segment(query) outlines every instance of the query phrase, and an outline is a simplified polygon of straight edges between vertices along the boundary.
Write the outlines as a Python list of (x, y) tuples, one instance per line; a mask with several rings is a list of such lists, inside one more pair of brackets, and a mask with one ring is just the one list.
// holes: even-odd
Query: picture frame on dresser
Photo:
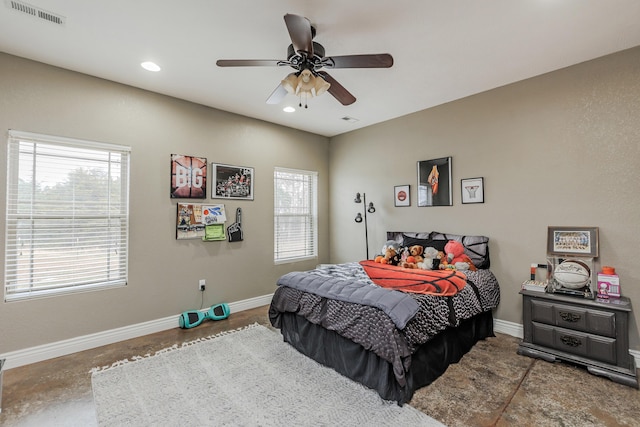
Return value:
[(597, 258), (599, 255), (599, 227), (564, 226), (548, 226), (547, 251), (548, 255), (563, 256), (573, 256)]

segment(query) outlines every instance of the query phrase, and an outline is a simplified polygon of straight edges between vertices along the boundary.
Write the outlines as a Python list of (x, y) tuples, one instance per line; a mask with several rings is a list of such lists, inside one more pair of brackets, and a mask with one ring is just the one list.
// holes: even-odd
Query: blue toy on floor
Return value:
[(211, 308), (205, 312), (196, 310), (183, 312), (179, 318), (179, 324), (180, 328), (186, 329), (195, 327), (201, 324), (205, 319), (216, 320), (226, 319), (230, 313), (229, 304), (223, 303), (215, 305), (211, 306)]

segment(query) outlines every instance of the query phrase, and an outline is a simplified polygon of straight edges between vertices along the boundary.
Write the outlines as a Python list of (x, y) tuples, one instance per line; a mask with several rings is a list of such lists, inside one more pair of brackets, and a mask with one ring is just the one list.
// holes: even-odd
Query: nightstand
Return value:
[(558, 294), (524, 291), (519, 292), (523, 297), (523, 315), (524, 337), (518, 348), (518, 354), (542, 359), (551, 362), (563, 360), (586, 366), (590, 373), (607, 377), (616, 382), (636, 388), (639, 387), (634, 358), (629, 354), (628, 329), (629, 315), (632, 311), (629, 299), (625, 297), (601, 301)]

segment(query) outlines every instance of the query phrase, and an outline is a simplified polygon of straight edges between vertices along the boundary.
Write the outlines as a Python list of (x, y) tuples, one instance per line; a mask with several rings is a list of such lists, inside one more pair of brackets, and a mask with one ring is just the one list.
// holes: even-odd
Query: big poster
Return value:
[(189, 156), (176, 154), (171, 154), (171, 198), (189, 198), (202, 199), (206, 198), (207, 162), (207, 158)]

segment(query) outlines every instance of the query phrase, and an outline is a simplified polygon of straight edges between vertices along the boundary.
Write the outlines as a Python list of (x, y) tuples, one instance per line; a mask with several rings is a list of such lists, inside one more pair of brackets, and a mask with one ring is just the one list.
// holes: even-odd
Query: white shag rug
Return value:
[(155, 354), (119, 362), (113, 365), (92, 370), (92, 384), (98, 422), (102, 426), (176, 426), (181, 425), (220, 426), (444, 426), (406, 403), (402, 408), (395, 403), (382, 400), (378, 394), (299, 353), (283, 340), (281, 335), (261, 325), (255, 324), (247, 327), (166, 349)]

